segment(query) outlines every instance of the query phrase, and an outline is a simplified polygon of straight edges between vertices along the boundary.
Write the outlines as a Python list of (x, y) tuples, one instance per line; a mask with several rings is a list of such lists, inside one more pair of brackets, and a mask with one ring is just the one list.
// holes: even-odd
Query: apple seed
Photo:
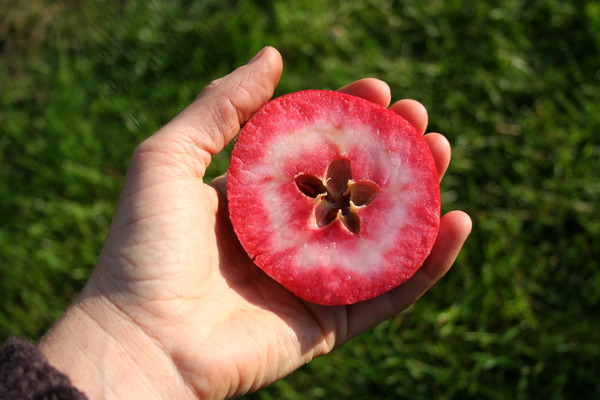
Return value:
[(314, 214), (318, 226), (323, 227), (328, 225), (338, 218), (345, 227), (354, 234), (359, 234), (361, 225), (358, 209), (372, 203), (379, 193), (379, 188), (374, 182), (367, 180), (352, 181), (352, 171), (350, 159), (339, 158), (332, 161), (327, 168), (325, 183), (319, 177), (309, 174), (300, 174), (295, 177), (295, 182), (301, 193), (316, 200), (314, 207)]

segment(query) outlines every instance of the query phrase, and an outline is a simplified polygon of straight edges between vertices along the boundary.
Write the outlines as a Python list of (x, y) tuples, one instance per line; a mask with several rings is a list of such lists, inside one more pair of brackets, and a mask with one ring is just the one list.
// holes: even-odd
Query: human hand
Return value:
[[(254, 266), (237, 241), (228, 220), (224, 176), (206, 184), (203, 177), (211, 158), (235, 137), (240, 127), (259, 107), (270, 99), (281, 75), (282, 63), (279, 53), (274, 48), (267, 48), (250, 63), (209, 85), (190, 106), (136, 149), (106, 242), (94, 271), (79, 298), (39, 344), (52, 364), (70, 376), (74, 384), (92, 398), (224, 398), (242, 395), (274, 382), (317, 356), (322, 355), (411, 305), (449, 269), (471, 229), (471, 221), (467, 215), (457, 211), (446, 214), (441, 221), (438, 239), (423, 267), (405, 284), (378, 298), (348, 306), (333, 307), (321, 306), (300, 300)], [(388, 85), (375, 79), (364, 79), (339, 90), (388, 107), (391, 97)], [(403, 100), (392, 105), (391, 109), (404, 117), (420, 131), (425, 132), (428, 117), (424, 107), (415, 101)], [(450, 161), (450, 146), (442, 135), (431, 133), (424, 136), (431, 149), (441, 179)]]

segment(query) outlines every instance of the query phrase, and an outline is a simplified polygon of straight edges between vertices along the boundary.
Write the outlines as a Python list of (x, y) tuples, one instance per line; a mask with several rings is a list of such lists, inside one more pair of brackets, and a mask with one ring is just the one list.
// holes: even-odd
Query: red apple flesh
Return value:
[(440, 214), (440, 197), (438, 176), (432, 155), (422, 135), (407, 121), (388, 109), (360, 98), (332, 91), (308, 90), (282, 96), (267, 103), (253, 115), (240, 132), (234, 147), (228, 172), (227, 198), (231, 222), (241, 244), (257, 266), (297, 296), (308, 301), (325, 305), (347, 305), (375, 297), (398, 286), (414, 275), (430, 252), (438, 233)]

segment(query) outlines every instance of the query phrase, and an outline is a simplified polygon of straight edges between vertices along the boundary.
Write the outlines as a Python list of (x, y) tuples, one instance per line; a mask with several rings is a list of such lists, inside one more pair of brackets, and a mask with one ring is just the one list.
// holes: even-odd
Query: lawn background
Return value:
[[(283, 380), (246, 398), (251, 399), (569, 399), (600, 397), (600, 214), (600, 3), (593, 1), (566, 2), (558, 0), (473, 2), (449, 0), (339, 0), (234, 1), (135, 0), (112, 2), (84, 0), (0, 0), (0, 341), (10, 334), (36, 340), (79, 292), (99, 253), (133, 148), (188, 104), (204, 85), (244, 63), (265, 44), (275, 45), (283, 55), (286, 70), (275, 95), (308, 88), (333, 89), (368, 75), (389, 82), (395, 100), (407, 97), (422, 101), (430, 111), (430, 130), (445, 133), (453, 145), (453, 163), (442, 185), (443, 210), (462, 209), (472, 214), (474, 231), (453, 270), (415, 306), (325, 357), (319, 358)], [(227, 152), (215, 158), (209, 172), (213, 176), (227, 169)]]

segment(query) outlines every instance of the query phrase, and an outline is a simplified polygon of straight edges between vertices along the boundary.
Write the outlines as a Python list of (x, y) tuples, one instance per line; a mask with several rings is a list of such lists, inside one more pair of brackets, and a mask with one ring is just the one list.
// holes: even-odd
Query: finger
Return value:
[(282, 60), (278, 51), (271, 47), (265, 47), (247, 64), (237, 69), (225, 77), (216, 80), (206, 87), (191, 104), (158, 132), (143, 143), (140, 152), (149, 152), (155, 155), (164, 154), (167, 162), (172, 161), (174, 155), (181, 156), (176, 158), (188, 161), (185, 166), (191, 166), (196, 175), (202, 176), (211, 156), (219, 152), (232, 140), (249, 117), (271, 98), (282, 73)]
[(384, 82), (378, 79), (372, 78), (365, 78), (346, 85), (338, 90), (340, 92), (360, 97), (372, 102), (386, 107), (390, 104), (391, 98), (391, 92), (389, 86)]
[(416, 128), (421, 134), (425, 133), (428, 123), (428, 114), (426, 108), (419, 102), (415, 100), (405, 99), (393, 104), (390, 109), (404, 118)]
[(417, 282), (409, 285), (412, 289), (413, 296), (405, 297), (403, 302), (399, 305), (404, 309), (413, 303), (450, 269), (472, 229), (472, 222), (470, 217), (465, 213), (461, 211), (453, 211), (446, 214), (440, 221), (440, 229), (435, 243), (430, 254), (424, 263), (423, 267), (418, 271)]
[(459, 211), (454, 211), (445, 215), (441, 220), (439, 234), (431, 252), (424, 264), (412, 278), (397, 288), (377, 298), (356, 304), (348, 307), (347, 324), (347, 335), (339, 337), (340, 342), (346, 341), (382, 322), (408, 307), (416, 301), (430, 288), (450, 269), (472, 228), (471, 218), (466, 213)]
[(180, 130), (187, 131), (206, 140), (200, 143), (213, 154), (218, 153), (238, 132), (242, 124), (259, 108), (271, 98), (282, 73), (282, 61), (279, 52), (271, 47), (266, 47), (260, 52), (247, 64), (239, 68), (230, 74), (213, 82), (205, 88), (201, 92), (193, 103), (167, 125), (168, 129), (176, 132)]
[(451, 148), (449, 143), (447, 139), (442, 135), (438, 133), (429, 133), (424, 136), (424, 138), (428, 145), (435, 161), (437, 169), (439, 180), (441, 181), (449, 165), (451, 157)]
[(225, 173), (213, 179), (210, 183), (211, 186), (220, 194), (224, 201), (226, 201), (227, 197), (227, 173)]

